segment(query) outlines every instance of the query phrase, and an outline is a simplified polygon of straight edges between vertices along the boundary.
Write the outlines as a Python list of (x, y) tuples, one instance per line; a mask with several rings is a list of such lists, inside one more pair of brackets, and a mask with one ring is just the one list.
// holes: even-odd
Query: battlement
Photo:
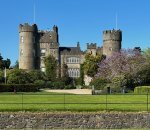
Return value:
[(114, 30), (107, 30), (103, 31), (103, 41), (109, 41), (107, 40), (118, 41), (122, 41), (122, 31), (120, 30), (116, 30), (112, 29)]
[(95, 43), (89, 43), (91, 44), (87, 43), (87, 49), (96, 49), (97, 48), (97, 44)]
[(37, 25), (36, 24), (30, 25), (27, 23), (23, 24), (20, 24), (19, 27), (19, 32), (37, 32), (38, 28), (37, 30)]
[(53, 31), (57, 33), (58, 33), (58, 28), (55, 24), (53, 27)]

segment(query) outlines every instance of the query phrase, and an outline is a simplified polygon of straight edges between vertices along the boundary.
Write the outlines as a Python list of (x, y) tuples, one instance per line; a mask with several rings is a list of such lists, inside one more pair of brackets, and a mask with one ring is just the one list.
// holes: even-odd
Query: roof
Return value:
[(60, 54), (71, 55), (79, 55), (83, 54), (83, 51), (80, 50), (80, 47), (59, 47), (59, 52)]

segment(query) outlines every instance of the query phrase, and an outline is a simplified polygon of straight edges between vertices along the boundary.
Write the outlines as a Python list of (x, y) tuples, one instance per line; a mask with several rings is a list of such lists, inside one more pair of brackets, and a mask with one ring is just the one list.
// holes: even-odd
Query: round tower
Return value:
[(121, 48), (122, 36), (122, 31), (120, 30), (107, 30), (103, 31), (103, 54), (107, 56), (113, 56), (111, 55), (115, 52), (119, 52)]
[(19, 67), (20, 69), (31, 70), (35, 69), (35, 50), (36, 52), (35, 39), (36, 38), (35, 35), (36, 37), (37, 28), (36, 24), (35, 24), (31, 26), (29, 24), (25, 23), (24, 25), (20, 24), (19, 29), (19, 36), (20, 42), (19, 46), (20, 44), (19, 51)]

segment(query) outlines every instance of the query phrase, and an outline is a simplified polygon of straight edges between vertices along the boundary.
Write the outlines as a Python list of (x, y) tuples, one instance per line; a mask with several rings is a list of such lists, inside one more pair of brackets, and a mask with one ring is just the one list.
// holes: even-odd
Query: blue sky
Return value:
[(102, 31), (115, 28), (116, 24), (116, 12), (118, 17), (118, 28), (123, 31), (123, 35), (122, 48), (132, 48), (136, 46), (140, 46), (143, 49), (150, 47), (150, 0), (0, 0), (0, 51), (1, 55), (5, 58), (10, 58), (13, 65), (18, 58), (19, 40), (19, 36), (18, 27), (20, 23), (27, 23), (34, 24), (34, 2), (35, 4), (35, 22), (40, 30), (45, 29), (51, 29), (56, 24), (59, 28), (59, 41), (61, 46), (76, 46), (76, 43), (79, 41), (83, 50), (87, 49), (86, 48), (86, 43), (90, 42), (94, 42), (98, 44), (98, 46), (102, 46)]

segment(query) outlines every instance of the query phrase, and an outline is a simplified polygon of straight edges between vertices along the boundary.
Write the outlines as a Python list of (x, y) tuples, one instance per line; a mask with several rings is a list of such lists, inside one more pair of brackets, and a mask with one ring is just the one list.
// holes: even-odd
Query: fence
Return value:
[(0, 96), (0, 111), (52, 111), (56, 110), (61, 111), (59, 110), (66, 111), (99, 111), (103, 110), (110, 111), (149, 111), (150, 97), (148, 94), (142, 95), (129, 94), (125, 94), (119, 95), (121, 94), (116, 95), (112, 94), (108, 95), (83, 95), (63, 94), (46, 94), (38, 93), (40, 94), (28, 93), (19, 93), (15, 94), (11, 93), (1, 93)]

